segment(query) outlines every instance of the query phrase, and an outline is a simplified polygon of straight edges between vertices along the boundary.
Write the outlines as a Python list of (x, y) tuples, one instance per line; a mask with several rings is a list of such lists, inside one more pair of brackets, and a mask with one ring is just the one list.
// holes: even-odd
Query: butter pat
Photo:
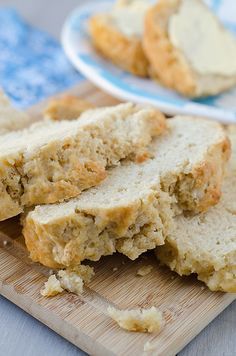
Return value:
[(177, 13), (170, 17), (168, 28), (168, 33), (171, 43), (180, 50), (186, 59), (190, 64), (193, 70), (200, 75), (217, 75), (227, 77), (236, 75), (236, 40), (232, 34), (222, 26), (216, 17), (207, 7), (202, 1), (196, 0), (182, 0)]

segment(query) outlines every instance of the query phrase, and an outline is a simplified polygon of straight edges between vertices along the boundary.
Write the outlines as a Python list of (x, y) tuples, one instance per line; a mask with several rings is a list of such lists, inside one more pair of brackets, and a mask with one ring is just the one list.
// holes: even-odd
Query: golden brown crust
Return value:
[(99, 52), (106, 58), (110, 60), (115, 64), (125, 70), (135, 75), (143, 77), (148, 77), (148, 61), (144, 53), (142, 46), (141, 40), (134, 37), (133, 38), (129, 38), (125, 36), (120, 32), (110, 23), (106, 19), (105, 15), (95, 15), (90, 19), (89, 24), (90, 32), (92, 39), (94, 45)]
[(145, 20), (145, 27), (143, 41), (143, 45), (144, 51), (151, 64), (150, 75), (160, 81), (166, 86), (176, 90), (186, 96), (194, 96), (196, 93), (196, 84), (193, 73), (185, 59), (177, 49), (170, 42), (167, 31), (169, 18), (177, 11), (180, 0), (160, 0), (157, 4), (148, 11)]
[(56, 262), (52, 257), (52, 252), (54, 245), (53, 241), (47, 239), (47, 243), (43, 243), (44, 241), (40, 239), (41, 235), (41, 227), (34, 223), (33, 219), (28, 219), (28, 224), (24, 224), (23, 232), (27, 249), (30, 253), (30, 258), (35, 262), (39, 262), (44, 265), (50, 268), (58, 268), (63, 267), (63, 266)]
[(167, 123), (165, 115), (157, 109), (156, 108), (152, 108), (152, 110), (150, 110), (149, 122), (152, 127), (152, 130), (153, 136), (158, 136), (164, 133), (166, 133), (165, 132), (167, 128)]
[(94, 108), (92, 104), (85, 100), (73, 95), (65, 95), (63, 96), (58, 98), (54, 98), (50, 100), (45, 110), (44, 109), (44, 114), (45, 118), (58, 121), (59, 120), (69, 120), (76, 119), (86, 110)]
[[(225, 166), (229, 159), (231, 154), (231, 146), (230, 141), (228, 137), (224, 136), (221, 142), (220, 142), (209, 150), (207, 153), (206, 160), (199, 165), (195, 167), (191, 174), (190, 180), (194, 182), (194, 190), (196, 193), (197, 205), (194, 210), (190, 199), (189, 205), (183, 206), (184, 210), (199, 212), (204, 212), (208, 210), (211, 206), (216, 205), (219, 201), (221, 197), (221, 193), (222, 181), (224, 176), (224, 172)], [(183, 194), (183, 196), (189, 192), (181, 191), (181, 185), (180, 187), (180, 195)], [(202, 197), (199, 200), (198, 194)], [(205, 187), (204, 194), (203, 193), (203, 187)], [(184, 200), (188, 201), (187, 199)]]
[[(225, 139), (215, 147), (214, 152), (208, 152), (209, 156), (209, 161), (204, 164), (200, 167), (197, 167), (196, 172), (197, 177), (196, 181), (196, 185), (203, 186), (205, 183), (206, 187), (205, 194), (201, 201), (201, 203), (199, 207), (199, 211), (203, 212), (208, 210), (211, 206), (215, 205), (220, 201), (221, 195), (222, 179), (224, 175), (224, 169), (225, 163), (229, 160), (231, 153), (231, 146), (230, 141), (226, 136)], [(219, 162), (222, 162), (221, 167)]]

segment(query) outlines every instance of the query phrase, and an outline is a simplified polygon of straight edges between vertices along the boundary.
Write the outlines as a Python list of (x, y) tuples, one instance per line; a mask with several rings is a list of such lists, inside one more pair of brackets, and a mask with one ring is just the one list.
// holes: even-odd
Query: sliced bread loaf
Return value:
[(25, 113), (21, 111), (16, 109), (11, 105), (10, 101), (4, 93), (3, 91), (0, 91), (0, 134), (4, 134), (8, 132), (17, 130), (21, 129), (30, 125), (31, 120), (29, 116)]
[(102, 55), (110, 60), (118, 66), (136, 75), (143, 77), (148, 76), (148, 63), (142, 47), (142, 38), (145, 13), (150, 6), (152, 0), (119, 0), (114, 6), (110, 13), (98, 14), (91, 17), (89, 23), (91, 38), (95, 46)]
[(36, 124), (25, 130), (7, 134), (0, 137), (0, 203), (3, 208), (0, 213), (0, 221), (23, 212), (24, 206), (57, 202), (64, 199), (76, 196), (83, 190), (99, 183), (106, 175), (106, 167), (118, 164), (120, 160), (142, 152), (154, 136), (159, 135), (165, 128), (165, 119), (162, 114), (152, 108), (141, 108), (129, 103), (113, 107), (97, 109), (85, 112), (78, 120), (55, 122), (47, 122)]
[(174, 89), (184, 95), (192, 97), (197, 97), (217, 94), (235, 85), (236, 83), (236, 40), (234, 36), (222, 26), (217, 18), (201, 0), (160, 0), (157, 4), (146, 13), (143, 47), (146, 55), (150, 62), (151, 68), (150, 74), (155, 77), (162, 83), (168, 87)]
[(204, 210), (218, 201), (224, 165), (229, 155), (229, 146), (227, 137), (219, 124), (200, 119), (178, 117), (168, 121), (168, 131), (155, 140), (151, 148), (152, 158), (141, 164), (125, 162), (120, 166), (110, 170), (107, 178), (97, 187), (91, 188), (76, 198), (64, 203), (58, 204), (38, 206), (25, 217), (23, 232), (28, 250), (32, 259), (50, 267), (72, 266), (78, 264), (85, 259), (97, 260), (102, 256), (118, 251), (133, 259), (137, 258), (141, 253), (158, 245), (162, 245), (173, 221), (173, 216), (177, 211), (188, 210), (195, 211)]

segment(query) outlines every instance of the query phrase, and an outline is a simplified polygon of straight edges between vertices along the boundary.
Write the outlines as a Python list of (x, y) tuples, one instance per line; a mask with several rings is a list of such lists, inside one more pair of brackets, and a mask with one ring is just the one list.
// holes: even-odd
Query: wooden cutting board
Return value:
[[(164, 267), (159, 266), (152, 252), (133, 262), (120, 255), (109, 256), (96, 263), (90, 263), (94, 266), (96, 275), (81, 296), (65, 293), (52, 298), (45, 298), (40, 295), (40, 291), (49, 274), (48, 269), (30, 261), (22, 237), (18, 217), (4, 222), (0, 223), (0, 293), (15, 304), (88, 353), (94, 355), (116, 355), (129, 356), (146, 354), (161, 355), (166, 356), (175, 354), (179, 351), (236, 298), (235, 294), (212, 293), (194, 277), (186, 278), (181, 278)], [(119, 328), (107, 315), (107, 308), (110, 304), (121, 309), (157, 306), (164, 312), (165, 326), (159, 335), (127, 332)], [(88, 99), (98, 106), (118, 103), (116, 100), (103, 93), (86, 81), (70, 91)], [(135, 274), (140, 267), (149, 264), (154, 265), (151, 273), (144, 277), (139, 277)], [(39, 120), (45, 102), (30, 109), (34, 121)], [(144, 352), (144, 346), (147, 342), (149, 346), (149, 351)]]

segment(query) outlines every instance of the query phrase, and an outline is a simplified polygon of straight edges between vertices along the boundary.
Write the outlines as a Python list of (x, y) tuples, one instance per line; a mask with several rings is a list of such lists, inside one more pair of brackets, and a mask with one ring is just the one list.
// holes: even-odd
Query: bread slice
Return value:
[(223, 197), (219, 204), (208, 211), (194, 217), (184, 217), (182, 214), (175, 219), (176, 225), (175, 229), (168, 235), (165, 245), (156, 250), (157, 256), (162, 262), (181, 275), (188, 275), (192, 273), (197, 273), (198, 279), (206, 283), (209, 288), (214, 291), (236, 292), (236, 208), (234, 199), (236, 199), (236, 178), (235, 173), (226, 178), (223, 187)]
[(143, 47), (146, 55), (150, 62), (151, 68), (150, 73), (164, 85), (186, 96), (193, 97), (198, 97), (217, 94), (235, 85), (236, 83), (236, 40), (232, 34), (221, 25), (216, 17), (201, 0), (160, 0), (155, 6), (148, 11), (145, 20), (145, 27), (143, 39)]
[(106, 58), (110, 60), (115, 64), (125, 70), (139, 76), (144, 77), (148, 76), (148, 63), (142, 47), (142, 40), (143, 26), (145, 13), (150, 6), (151, 0), (120, 0), (114, 7), (111, 12), (107, 13), (93, 15), (90, 19), (89, 23), (89, 27), (92, 41), (97, 50)]
[(165, 128), (165, 118), (161, 113), (151, 108), (141, 108), (130, 103), (112, 107), (95, 109), (82, 114), (79, 120), (55, 122), (50, 121), (36, 124), (25, 130), (4, 135), (0, 137), (0, 203), (3, 208), (0, 213), (0, 221), (23, 212), (24, 206), (56, 202), (79, 195), (81, 191), (97, 184), (106, 177), (106, 167), (118, 164), (120, 160), (142, 152), (154, 136), (160, 135)]
[(168, 131), (163, 135), (157, 138), (151, 146), (150, 151), (153, 157), (152, 161), (155, 166), (155, 170), (153, 174), (158, 174), (160, 178), (162, 190), (172, 196), (174, 195), (177, 202), (176, 206), (177, 210), (196, 213), (200, 211), (206, 211), (209, 207), (218, 203), (221, 195), (221, 186), (224, 173), (225, 164), (229, 159), (231, 151), (229, 139), (223, 128), (217, 123), (202, 118), (183, 116), (176, 116), (175, 118), (168, 120)]
[(141, 253), (164, 243), (163, 231), (171, 218), (169, 195), (161, 192), (158, 179), (153, 179), (153, 170), (149, 167), (144, 170), (143, 165), (133, 164), (122, 166), (114, 168), (107, 177), (99, 186), (82, 193), (79, 197), (64, 203), (50, 205), (38, 206), (28, 214), (24, 222), (23, 235), (32, 260), (37, 261), (51, 268), (56, 268), (76, 265), (86, 259), (97, 261), (101, 256), (110, 255), (118, 250), (132, 259), (137, 258)]
[(45, 119), (56, 120), (54, 121), (67, 120), (71, 120), (76, 119), (85, 111), (89, 109), (93, 109), (94, 107), (92, 104), (85, 100), (73, 95), (64, 95), (64, 96), (56, 98), (50, 100), (45, 110), (44, 111), (44, 115)]
[(177, 117), (168, 121), (168, 132), (155, 139), (150, 149), (152, 157), (141, 164), (125, 162), (120, 166), (110, 170), (106, 179), (99, 186), (89, 189), (78, 197), (67, 202), (59, 204), (39, 206), (29, 213), (24, 220), (23, 234), (32, 259), (52, 268), (75, 265), (86, 259), (97, 261), (102, 256), (111, 254), (118, 251), (132, 259), (136, 258), (142, 253), (164, 243), (175, 213), (184, 210), (198, 211), (207, 209), (211, 205), (217, 203), (220, 195), (220, 188), (223, 172), (223, 168), (229, 156), (229, 144), (225, 133), (219, 124), (202, 119)]
[(25, 113), (21, 111), (16, 109), (11, 105), (10, 101), (3, 91), (0, 90), (0, 134), (4, 134), (8, 132), (17, 130), (21, 129), (30, 125), (31, 121), (30, 116)]
[(172, 225), (173, 230), (168, 235), (165, 245), (156, 250), (157, 257), (165, 264), (181, 275), (188, 275), (192, 273), (197, 273), (198, 279), (206, 283), (209, 288), (214, 291), (236, 292), (236, 206), (235, 202), (236, 196), (236, 143), (235, 128), (233, 128), (234, 135), (230, 135), (232, 139), (233, 153), (230, 163), (228, 172), (223, 185), (223, 193), (220, 203), (205, 213), (191, 217), (185, 217), (183, 214), (175, 218), (175, 224)]

